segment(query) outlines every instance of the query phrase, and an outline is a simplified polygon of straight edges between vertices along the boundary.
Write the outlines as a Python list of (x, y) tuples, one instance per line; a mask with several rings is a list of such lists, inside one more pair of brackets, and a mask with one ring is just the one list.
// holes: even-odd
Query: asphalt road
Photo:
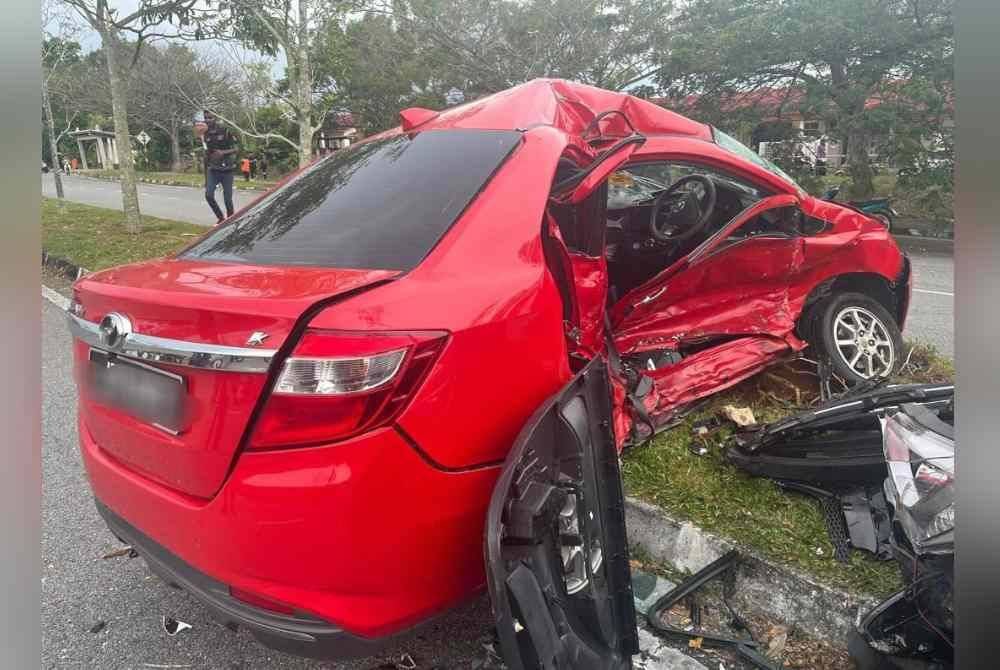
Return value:
[[(204, 225), (214, 225), (216, 219), (205, 200), (202, 189), (185, 186), (168, 186), (139, 183), (140, 211), (152, 216)], [(101, 207), (122, 210), (120, 183), (114, 181), (76, 176), (63, 176), (63, 182), (65, 197), (72, 201)], [(234, 206), (238, 210), (261, 194), (255, 191), (234, 190)], [(54, 178), (51, 173), (41, 175), (42, 195), (50, 197), (56, 197)], [(216, 200), (224, 212), (225, 208), (221, 188), (216, 191)]]
[(954, 358), (954, 259), (950, 254), (909, 251), (914, 281), (909, 314), (903, 332), (905, 338), (929, 343), (935, 346), (940, 353), (950, 358)]
[[(954, 304), (953, 259), (950, 254), (929, 252), (904, 241), (913, 264), (915, 285), (909, 317), (903, 334), (906, 338), (924, 341), (934, 345), (942, 355), (953, 357)], [(201, 190), (187, 187), (140, 184), (140, 206), (143, 212), (156, 216), (206, 225), (215, 224), (215, 219), (205, 201)], [(80, 177), (64, 177), (66, 198), (77, 202), (116, 209), (121, 209), (121, 186), (116, 182)], [(259, 193), (235, 191), (234, 198), (237, 209), (253, 200)], [(53, 175), (42, 175), (42, 191), (44, 195), (55, 197)], [(216, 197), (222, 207), (220, 191)]]

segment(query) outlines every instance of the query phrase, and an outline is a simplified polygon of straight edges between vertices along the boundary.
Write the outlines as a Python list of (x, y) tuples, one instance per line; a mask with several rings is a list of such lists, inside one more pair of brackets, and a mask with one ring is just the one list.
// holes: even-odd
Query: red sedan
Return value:
[[(483, 527), (494, 596), (506, 651), (523, 613), (532, 594), (499, 543), (545, 543), (563, 569), (556, 587), (574, 598), (622, 581), (624, 548), (611, 553), (620, 525), (601, 504), (620, 495), (614, 449), (646, 439), (689, 405), (812, 345), (844, 379), (857, 381), (889, 374), (898, 363), (910, 285), (909, 264), (881, 224), (861, 212), (808, 196), (786, 175), (723, 132), (630, 96), (563, 81), (538, 80), (446, 111), (403, 110), (402, 126), (317, 161), (173, 257), (105, 270), (77, 281), (70, 315), (79, 387), (79, 443), (99, 508), (115, 534), (135, 547), (155, 571), (195, 594), (225, 621), (245, 626), (268, 645), (306, 655), (340, 657), (371, 654), (387, 641), (480, 592), (485, 585)], [(619, 658), (627, 657), (634, 620), (616, 633)], [(540, 583), (555, 579), (528, 558), (521, 557)], [(585, 540), (564, 545), (550, 542), (573, 529)], [(498, 500), (487, 524), (488, 501), (502, 472)]]

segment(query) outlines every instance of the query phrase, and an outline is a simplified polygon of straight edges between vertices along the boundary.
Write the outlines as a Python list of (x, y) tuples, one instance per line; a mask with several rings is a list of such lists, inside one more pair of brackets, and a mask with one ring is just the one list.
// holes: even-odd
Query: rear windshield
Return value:
[(302, 174), (182, 253), (183, 258), (222, 260), (267, 265), (296, 265), (345, 268), (410, 270), (418, 264), (441, 238), (518, 143), (521, 133), (511, 131), (443, 130), (388, 137), (337, 152), (306, 169)]

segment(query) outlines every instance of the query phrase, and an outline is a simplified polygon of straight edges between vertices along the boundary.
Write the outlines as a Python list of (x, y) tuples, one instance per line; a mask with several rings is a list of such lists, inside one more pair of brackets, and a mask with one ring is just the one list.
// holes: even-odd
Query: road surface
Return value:
[[(216, 220), (204, 197), (202, 189), (186, 186), (166, 186), (139, 183), (140, 210), (145, 214), (161, 218), (177, 220), (203, 225), (213, 225)], [(122, 210), (120, 183), (114, 181), (76, 176), (63, 176), (65, 198), (72, 201), (95, 206)], [(234, 189), (234, 203), (237, 210), (247, 204), (260, 195), (258, 191), (242, 191)], [(51, 173), (42, 175), (42, 195), (55, 198), (54, 178)], [(225, 209), (221, 189), (215, 195), (221, 209)]]
[[(904, 337), (929, 343), (935, 346), (940, 353), (950, 358), (954, 356), (954, 306), (953, 257), (948, 253), (931, 253), (907, 244), (913, 265), (915, 285), (909, 317), (904, 330)], [(154, 216), (206, 225), (214, 224), (215, 220), (199, 188), (140, 184), (140, 206), (143, 212)], [(104, 207), (121, 209), (120, 185), (116, 182), (80, 177), (64, 177), (65, 196), (72, 201)], [(235, 191), (234, 198), (237, 209), (253, 200), (260, 193)], [(45, 173), (42, 177), (42, 191), (44, 195), (54, 197), (55, 193), (53, 176)], [(221, 191), (216, 198), (222, 207)]]

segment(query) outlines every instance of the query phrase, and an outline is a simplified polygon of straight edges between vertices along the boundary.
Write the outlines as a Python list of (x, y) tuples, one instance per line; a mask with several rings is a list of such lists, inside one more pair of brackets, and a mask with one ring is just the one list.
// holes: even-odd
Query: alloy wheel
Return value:
[(892, 340), (885, 325), (871, 312), (863, 308), (854, 306), (842, 309), (837, 315), (834, 321), (834, 339), (837, 350), (842, 359), (852, 371), (865, 379), (871, 379), (886, 376), (893, 370), (896, 354)]

